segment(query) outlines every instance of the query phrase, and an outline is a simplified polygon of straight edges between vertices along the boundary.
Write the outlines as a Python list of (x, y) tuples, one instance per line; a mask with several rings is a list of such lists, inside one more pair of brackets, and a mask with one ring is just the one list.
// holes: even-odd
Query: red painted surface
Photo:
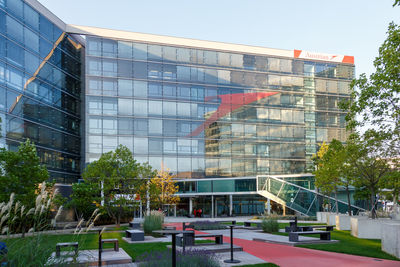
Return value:
[[(386, 267), (400, 267), (400, 261), (383, 260), (374, 258), (350, 255), (346, 254), (322, 251), (276, 244), (234, 238), (234, 244), (243, 247), (244, 251), (268, 262), (272, 262), (282, 267), (306, 267), (310, 266), (315, 267)], [(176, 226), (178, 230), (182, 230), (182, 223), (171, 223), (170, 225)], [(224, 236), (224, 243), (230, 243), (230, 239), (228, 236)], [(197, 231), (195, 233), (203, 233)]]
[(206, 121), (187, 136), (188, 137), (196, 136), (200, 134), (205, 129), (210, 125), (226, 115), (243, 106), (259, 100), (278, 93), (279, 92), (259, 92), (255, 93), (243, 93), (220, 95), (205, 98), (205, 101), (208, 101), (217, 98), (221, 99), (221, 102), (218, 108)]

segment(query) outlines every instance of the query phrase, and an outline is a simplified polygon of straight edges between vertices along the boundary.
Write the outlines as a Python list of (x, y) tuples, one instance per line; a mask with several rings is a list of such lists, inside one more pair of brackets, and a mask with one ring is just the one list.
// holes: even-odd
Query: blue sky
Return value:
[(378, 54), (378, 49), (385, 39), (387, 27), (391, 20), (400, 25), (400, 7), (392, 7), (394, 0), (338, 0), (334, 1), (312, 0), (297, 1), (293, 0), (210, 0), (195, 1), (183, 0), (154, 0), (150, 1), (126, 0), (40, 0), (40, 2), (66, 23), (173, 36), (260, 46), (285, 49), (299, 49), (318, 52), (337, 54), (343, 54), (355, 56), (356, 71), (357, 75), (364, 72), (369, 74), (374, 70), (372, 61)]

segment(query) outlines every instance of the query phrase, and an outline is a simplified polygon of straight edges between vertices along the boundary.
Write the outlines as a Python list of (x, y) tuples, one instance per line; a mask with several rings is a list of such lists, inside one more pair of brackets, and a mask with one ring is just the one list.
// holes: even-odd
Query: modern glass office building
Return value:
[[(265, 207), (266, 196), (259, 192), (258, 175), (291, 175), (303, 183), (312, 183), (312, 175), (302, 175), (312, 166), (311, 157), (317, 150), (317, 144), (333, 139), (346, 140), (345, 113), (339, 109), (338, 102), (349, 98), (349, 84), (354, 75), (354, 58), (349, 56), (315, 53), (299, 50), (283, 50), (112, 30), (64, 24), (36, 1), (0, 0), (0, 107), (3, 120), (1, 142), (12, 148), (22, 139), (31, 138), (38, 146), (40, 155), (58, 181), (70, 183), (76, 180), (82, 167), (122, 144), (131, 149), (136, 160), (149, 163), (156, 169), (165, 168), (182, 180), (179, 184), (183, 211), (201, 207), (207, 215), (252, 214), (262, 212)], [(307, 190), (315, 189), (310, 185)]]
[(1, 128), (0, 147), (5, 146), (12, 150), (17, 149), (20, 142), (28, 138), (35, 142), (40, 159), (48, 168), (52, 179), (62, 183), (73, 183), (80, 177), (81, 151), (81, 97), (83, 76), (81, 70), (82, 62), (84, 55), (84, 48), (76, 38), (65, 32), (65, 24), (35, 1), (7, 0), (0, 0), (0, 108)]
[[(86, 36), (86, 96), (85, 164), (89, 163), (99, 158), (102, 153), (114, 150), (120, 143), (130, 148), (139, 162), (148, 162), (156, 169), (163, 167), (181, 179), (179, 193), (183, 200), (181, 208), (189, 212), (194, 208), (202, 208), (204, 214), (219, 215), (260, 213), (264, 210), (266, 198), (258, 192), (256, 175), (281, 175), (306, 173), (308, 168), (312, 166), (311, 157), (317, 150), (317, 144), (332, 139), (346, 140), (345, 113), (339, 109), (338, 103), (349, 98), (349, 84), (354, 75), (353, 57), (345, 56), (264, 48), (110, 30), (91, 27), (68, 25), (67, 31)], [(306, 175), (299, 179), (312, 184), (312, 176)], [(311, 204), (313, 197), (303, 203)]]

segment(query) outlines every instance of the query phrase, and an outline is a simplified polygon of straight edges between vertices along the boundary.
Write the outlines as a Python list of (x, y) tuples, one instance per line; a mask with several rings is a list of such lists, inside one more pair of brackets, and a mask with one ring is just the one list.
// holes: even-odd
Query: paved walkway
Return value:
[[(240, 238), (234, 238), (234, 244), (243, 247), (244, 251), (249, 253), (266, 261), (277, 264), (282, 267), (299, 267), (307, 266), (330, 267), (370, 267), (400, 267), (400, 262), (398, 261), (384, 260), (367, 257), (357, 256), (339, 253), (321, 251), (284, 245), (253, 241), (252, 240), (254, 233), (245, 238), (242, 234)], [(226, 230), (220, 231), (224, 236), (224, 242), (228, 243), (230, 240)], [(176, 226), (178, 230), (183, 228), (181, 223), (172, 223), (171, 225)]]

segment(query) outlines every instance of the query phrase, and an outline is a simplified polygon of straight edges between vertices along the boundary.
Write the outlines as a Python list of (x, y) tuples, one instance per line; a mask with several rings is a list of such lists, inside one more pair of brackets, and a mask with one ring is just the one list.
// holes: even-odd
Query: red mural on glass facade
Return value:
[(215, 122), (220, 118), (236, 110), (243, 106), (259, 100), (273, 95), (278, 94), (278, 92), (257, 92), (253, 93), (242, 93), (221, 95), (206, 97), (204, 101), (209, 101), (213, 99), (218, 98), (222, 100), (217, 110), (201, 125), (197, 128), (190, 134), (186, 137), (191, 137), (199, 135), (205, 129), (210, 125)]

